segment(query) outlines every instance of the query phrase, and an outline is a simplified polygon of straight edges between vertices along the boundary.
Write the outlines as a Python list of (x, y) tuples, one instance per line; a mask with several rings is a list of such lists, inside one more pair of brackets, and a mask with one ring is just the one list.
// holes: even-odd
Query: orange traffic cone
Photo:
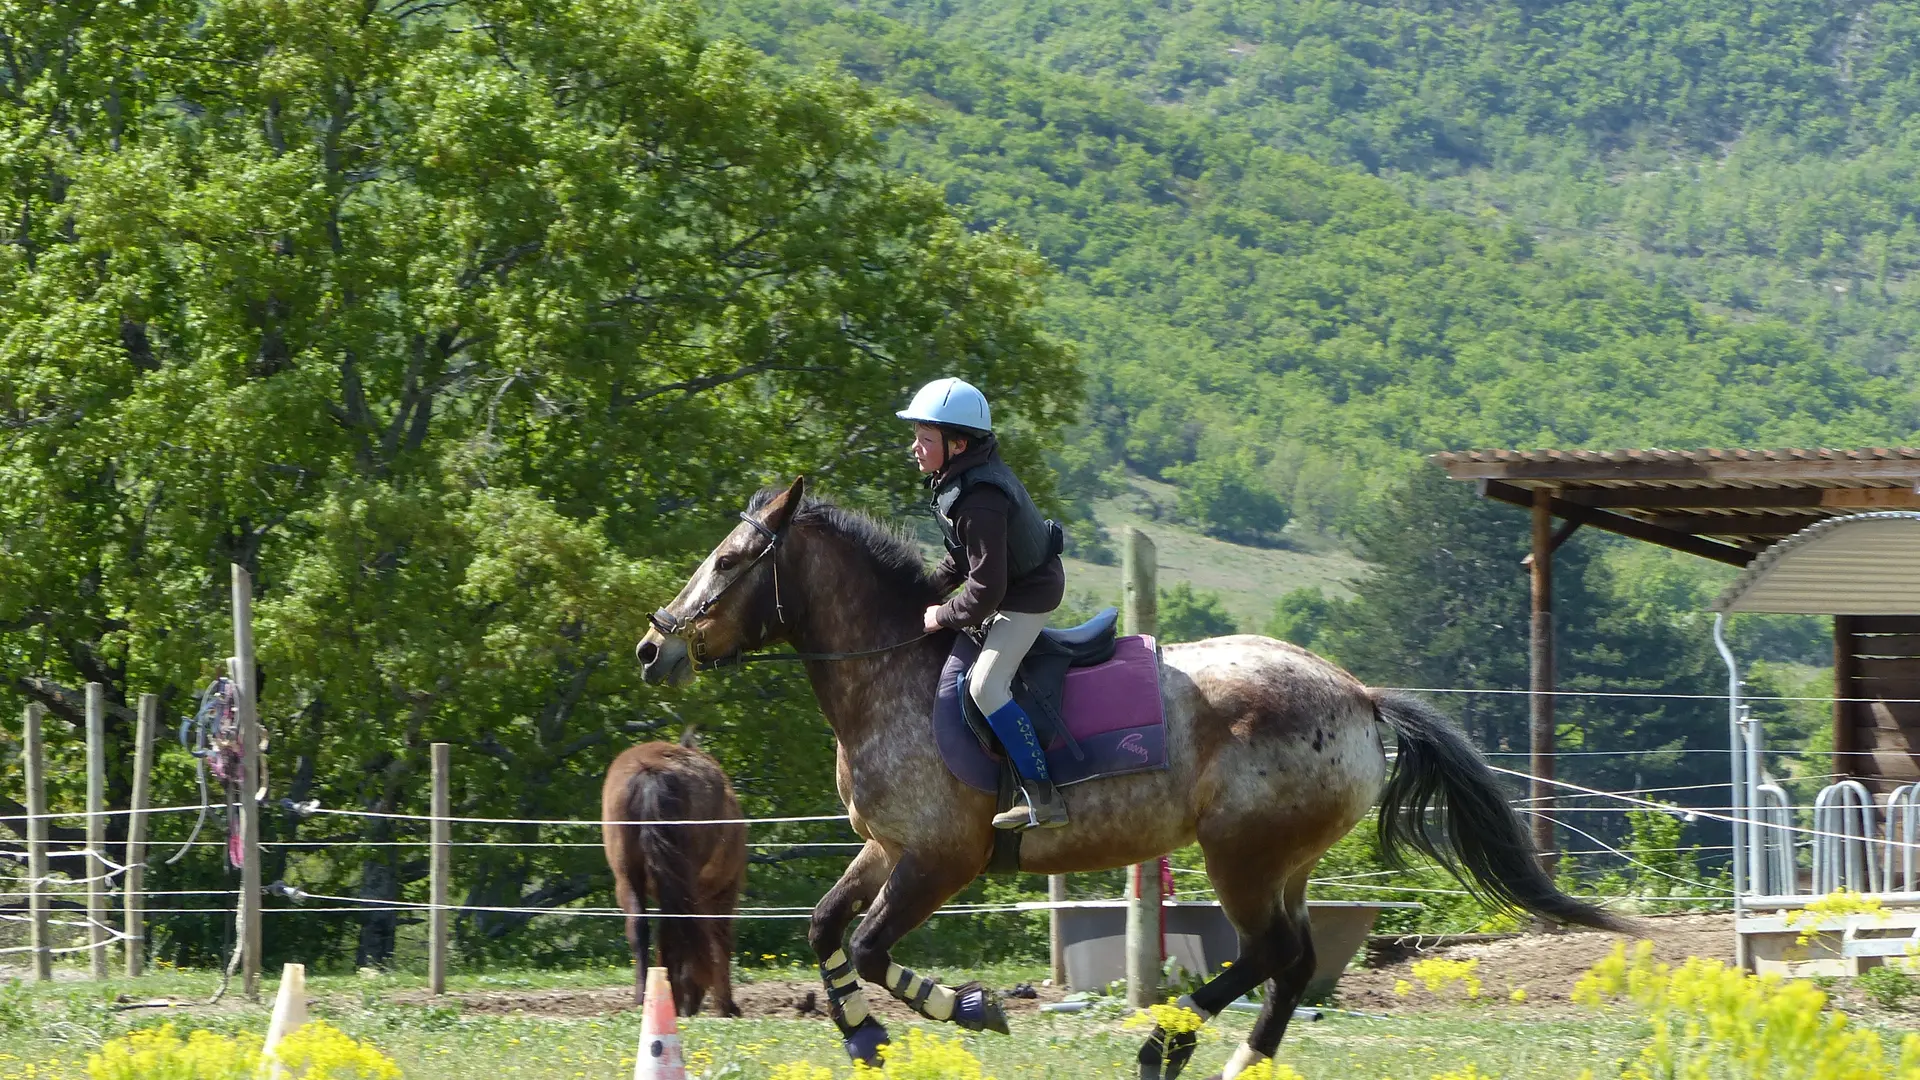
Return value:
[(642, 1031), (635, 1062), (634, 1080), (686, 1080), (687, 1076), (666, 968), (650, 967), (647, 973)]

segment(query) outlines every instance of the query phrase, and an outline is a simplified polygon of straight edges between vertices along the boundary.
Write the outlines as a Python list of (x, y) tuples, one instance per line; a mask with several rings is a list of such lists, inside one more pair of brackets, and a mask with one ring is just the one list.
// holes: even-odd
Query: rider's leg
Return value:
[(954, 1023), (966, 1030), (990, 1030), (1008, 1034), (1005, 1013), (993, 993), (974, 981), (952, 989), (892, 962), (890, 950), (903, 936), (921, 924), (984, 869), (984, 851), (980, 862), (924, 860), (907, 851), (900, 857), (871, 911), (852, 937), (853, 961), (862, 979), (884, 985), (891, 994), (927, 1019)]
[(817, 957), (826, 986), (829, 1014), (838, 1027), (850, 1058), (877, 1067), (880, 1063), (878, 1048), (889, 1041), (886, 1030), (872, 1015), (854, 968), (843, 947), (847, 929), (855, 915), (873, 901), (886, 881), (891, 866), (880, 845), (870, 842), (857, 854), (838, 882), (815, 907), (809, 929), (809, 942)]
[(996, 817), (994, 823), (999, 828), (1051, 827), (1067, 824), (1065, 805), (1051, 781), (1043, 751), (1030, 718), (1012, 697), (1011, 685), (1019, 666), (1046, 623), (1046, 615), (1002, 612), (988, 621), (985, 640), (969, 679), (969, 693), (1011, 758), (1028, 801)]

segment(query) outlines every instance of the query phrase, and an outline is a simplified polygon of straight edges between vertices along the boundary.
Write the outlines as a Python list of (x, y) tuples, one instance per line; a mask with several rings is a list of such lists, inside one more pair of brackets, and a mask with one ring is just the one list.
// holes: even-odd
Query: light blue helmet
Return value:
[(992, 432), (991, 411), (987, 399), (977, 388), (959, 378), (947, 377), (928, 383), (917, 392), (908, 406), (895, 414), (903, 420), (962, 429), (981, 436)]

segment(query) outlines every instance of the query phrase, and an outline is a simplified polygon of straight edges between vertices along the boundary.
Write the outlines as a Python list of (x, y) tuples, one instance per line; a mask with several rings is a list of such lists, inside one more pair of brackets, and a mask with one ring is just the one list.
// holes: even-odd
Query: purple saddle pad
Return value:
[[(1118, 637), (1113, 658), (1099, 665), (1068, 670), (1063, 695), (1063, 714), (1074, 743), (1058, 737), (1045, 749), (1053, 782), (1063, 786), (1099, 778), (1167, 768), (1165, 729), (1157, 647), (1151, 636)], [(997, 791), (1002, 759), (982, 746), (963, 716), (961, 704), (966, 675), (978, 653), (973, 640), (962, 634), (941, 673), (933, 720), (936, 743), (949, 770), (964, 783), (982, 791)]]

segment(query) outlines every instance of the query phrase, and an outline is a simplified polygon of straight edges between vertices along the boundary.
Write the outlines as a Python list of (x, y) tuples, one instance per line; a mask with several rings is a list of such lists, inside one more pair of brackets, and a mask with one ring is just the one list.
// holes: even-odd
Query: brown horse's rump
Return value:
[[(630, 748), (615, 759), (602, 786), (603, 841), (620, 905), (628, 914), (627, 929), (635, 960), (635, 1003), (641, 1002), (650, 952), (647, 923), (650, 899), (658, 921), (660, 962), (668, 969), (678, 1013), (683, 1016), (697, 1013), (708, 990), (712, 990), (721, 1015), (739, 1015), (731, 991), (732, 919), (744, 881), (746, 864), (745, 830), (737, 800), (719, 763), (695, 746), (691, 728), (679, 744), (653, 742)], [(708, 820), (726, 823), (689, 825), (670, 823)]]

